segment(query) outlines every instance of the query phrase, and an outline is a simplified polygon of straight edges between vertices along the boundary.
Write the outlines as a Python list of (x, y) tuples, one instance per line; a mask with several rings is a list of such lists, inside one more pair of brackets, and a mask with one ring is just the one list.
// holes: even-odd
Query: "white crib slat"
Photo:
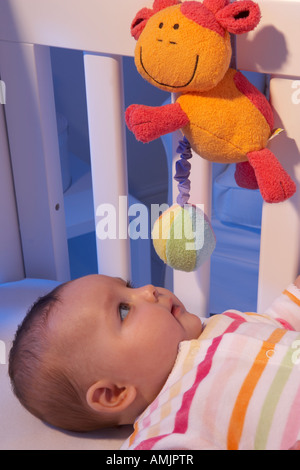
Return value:
[[(122, 205), (128, 195), (127, 180), (127, 170), (123, 89), (122, 79), (123, 75), (121, 58), (117, 57), (86, 53), (84, 58), (90, 145), (94, 203), (94, 209), (96, 216), (98, 271), (106, 275), (119, 276), (125, 279), (130, 279), (130, 245), (128, 235), (127, 207), (119, 207), (120, 200)], [(100, 239), (97, 230), (97, 225), (107, 217), (102, 210), (106, 209), (102, 204), (110, 204), (106, 207), (112, 216), (111, 223), (113, 220), (115, 211), (117, 226), (116, 239), (111, 238), (112, 231), (106, 239)], [(121, 201), (118, 196), (124, 196)], [(111, 230), (111, 224), (106, 230)]]
[(300, 112), (300, 82), (295, 80), (272, 78), (270, 86), (271, 101), (275, 111), (275, 127), (282, 127), (286, 131), (270, 142), (269, 147), (281, 162), (297, 184), (297, 193), (289, 200), (279, 204), (264, 204), (263, 210), (259, 277), (258, 296), (258, 311), (263, 312), (283, 289), (299, 275), (300, 249), (300, 221), (299, 217), (300, 209), (300, 136), (299, 132)]
[(0, 202), (0, 283), (19, 280), (24, 276), (21, 243), (18, 227), (18, 221), (14, 189), (7, 138), (3, 101), (0, 110)]
[(58, 142), (49, 49), (44, 47), (26, 44), (8, 43), (0, 42), (0, 58), (2, 78), (7, 85), (6, 104), (5, 109), (19, 220), (24, 262), (25, 276), (65, 281), (69, 279), (69, 265), (65, 223)]

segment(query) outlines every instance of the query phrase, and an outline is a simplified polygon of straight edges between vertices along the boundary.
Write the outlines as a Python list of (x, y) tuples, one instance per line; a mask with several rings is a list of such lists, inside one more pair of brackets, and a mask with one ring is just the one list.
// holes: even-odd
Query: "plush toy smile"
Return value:
[[(142, 46), (140, 49), (140, 62), (142, 67), (145, 72), (150, 78), (151, 79), (159, 85), (165, 87), (178, 89), (186, 87), (192, 82), (195, 76), (197, 70), (199, 58), (197, 54), (196, 58), (194, 70), (190, 79), (185, 84), (181, 85), (177, 85), (164, 83), (157, 80), (148, 72), (143, 62), (142, 53)], [(175, 44), (177, 43), (169, 41), (171, 42), (169, 43)], [(163, 40), (159, 40), (157, 41), (161, 41)]]

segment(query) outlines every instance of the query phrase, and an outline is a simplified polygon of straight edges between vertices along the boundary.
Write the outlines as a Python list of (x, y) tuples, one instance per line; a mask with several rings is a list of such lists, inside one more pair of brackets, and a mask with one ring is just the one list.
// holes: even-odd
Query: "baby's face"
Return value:
[(201, 334), (202, 324), (199, 318), (187, 312), (183, 304), (168, 290), (150, 285), (139, 288), (132, 288), (123, 280), (100, 275), (90, 275), (71, 282), (61, 291), (61, 302), (52, 320), (52, 326), (63, 341), (64, 335), (71, 335), (81, 363), (83, 358), (86, 374), (91, 376), (88, 380), (95, 381), (105, 374), (116, 383), (136, 385), (146, 400), (151, 402), (163, 385), (174, 364), (177, 355), (179, 343), (184, 340), (196, 339)]

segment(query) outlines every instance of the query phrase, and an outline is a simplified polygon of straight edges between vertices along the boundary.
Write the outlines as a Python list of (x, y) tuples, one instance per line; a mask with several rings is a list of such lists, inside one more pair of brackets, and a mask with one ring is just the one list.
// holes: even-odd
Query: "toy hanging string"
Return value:
[(189, 179), (191, 166), (190, 162), (188, 161), (192, 156), (192, 152), (190, 144), (188, 140), (184, 137), (179, 143), (179, 145), (177, 149), (177, 153), (181, 154), (179, 159), (176, 163), (176, 173), (174, 178), (178, 183), (178, 187), (179, 193), (177, 197), (177, 202), (182, 208), (189, 200), (191, 183)]

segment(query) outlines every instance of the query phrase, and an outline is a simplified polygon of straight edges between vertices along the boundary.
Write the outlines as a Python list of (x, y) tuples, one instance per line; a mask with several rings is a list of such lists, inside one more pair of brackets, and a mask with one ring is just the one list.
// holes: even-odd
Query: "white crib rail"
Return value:
[(63, 206), (62, 182), (60, 176), (60, 165), (50, 61), (49, 49), (31, 44), (20, 44), (12, 42), (0, 42), (1, 76), (7, 87), (5, 111), (16, 197), (23, 255), (25, 276), (30, 277), (38, 277), (61, 280), (67, 280), (69, 276), (68, 258)]
[(264, 0), (259, 3), (262, 14), (261, 24), (252, 32), (245, 36), (239, 37), (237, 43), (237, 67), (243, 70), (248, 70), (271, 74), (270, 91), (270, 98), (275, 114), (275, 127), (282, 127), (286, 131), (277, 138), (270, 142), (270, 147), (279, 160), (296, 182), (297, 186), (297, 192), (290, 200), (275, 205), (264, 203), (263, 209), (258, 294), (258, 311), (262, 312), (272, 301), (299, 273), (300, 251), (300, 125), (300, 90), (300, 66), (299, 32), (300, 0)]
[(0, 0), (0, 40), (67, 48), (99, 53), (133, 56), (135, 42), (130, 35), (130, 24), (137, 11), (144, 6), (152, 6), (152, 0), (87, 0), (27, 0)]
[(282, 291), (289, 283), (293, 282), (299, 273), (300, 249), (300, 156), (300, 99), (296, 104), (295, 91), (293, 87), (297, 82), (293, 79), (272, 78), (270, 86), (272, 103), (275, 110), (275, 126), (285, 128), (285, 135), (270, 143), (270, 147), (297, 184), (297, 193), (289, 200), (277, 205), (264, 204), (263, 209), (258, 294), (258, 311), (263, 312), (275, 297), (277, 293)]
[[(125, 216), (119, 208), (119, 196), (128, 196), (124, 115), (123, 85), (122, 74), (122, 65), (120, 56), (102, 56), (86, 53), (84, 57), (87, 97), (92, 172), (94, 208), (97, 218), (99, 206), (104, 203), (112, 204), (116, 210), (116, 214), (125, 223), (118, 223), (116, 238), (102, 240), (97, 237), (97, 246), (98, 266), (105, 275), (120, 276), (126, 279), (131, 279), (130, 266), (130, 246), (128, 234), (127, 207), (125, 207)], [(101, 76), (101, 85), (98, 83)]]
[(16, 207), (13, 178), (12, 178), (10, 157), (7, 140), (4, 111), (2, 107), (0, 110), (0, 202), (0, 266), (0, 283), (9, 282), (24, 277), (21, 243), (18, 227), (18, 221)]

